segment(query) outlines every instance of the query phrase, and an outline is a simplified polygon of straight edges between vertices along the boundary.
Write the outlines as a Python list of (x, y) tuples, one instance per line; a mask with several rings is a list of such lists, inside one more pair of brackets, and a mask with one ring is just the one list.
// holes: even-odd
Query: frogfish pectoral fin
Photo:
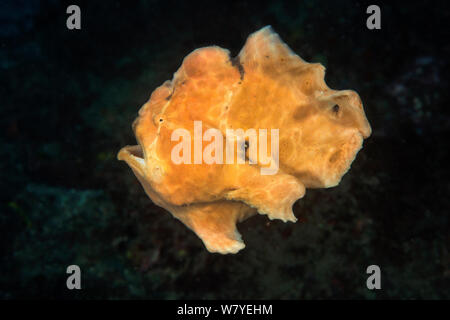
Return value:
[(184, 207), (178, 207), (176, 211), (172, 211), (173, 215), (180, 220), (200, 237), (209, 252), (215, 252), (223, 254), (232, 253), (236, 253), (245, 247), (240, 234), (236, 228), (236, 223), (256, 213), (255, 210), (240, 202), (228, 201), (215, 201), (217, 202), (195, 204)]

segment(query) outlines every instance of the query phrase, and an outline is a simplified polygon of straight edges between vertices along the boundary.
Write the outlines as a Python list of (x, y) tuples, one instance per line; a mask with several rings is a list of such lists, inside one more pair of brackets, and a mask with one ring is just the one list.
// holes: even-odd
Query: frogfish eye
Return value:
[(340, 108), (339, 105), (337, 105), (337, 104), (333, 106), (332, 109), (333, 113), (337, 114), (338, 113)]

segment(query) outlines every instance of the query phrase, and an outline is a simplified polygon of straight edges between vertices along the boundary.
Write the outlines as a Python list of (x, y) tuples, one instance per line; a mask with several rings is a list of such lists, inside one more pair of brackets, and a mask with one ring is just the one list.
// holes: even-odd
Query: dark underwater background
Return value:
[[(450, 10), (446, 1), (293, 1), (74, 1), (2, 0), (0, 4), (0, 176), (0, 299), (45, 298), (70, 299), (449, 299), (450, 256), (449, 247), (450, 172), (449, 168), (450, 112), (449, 100)], [(172, 76), (188, 53), (199, 47), (218, 44), (237, 55), (249, 34), (269, 24), (296, 53), (309, 62), (321, 62), (327, 68), (326, 82), (333, 89), (354, 89), (360, 94), (373, 132), (339, 186), (331, 189), (308, 190), (305, 197), (295, 204), (294, 211), (299, 220), (296, 224), (268, 220), (265, 216), (256, 216), (238, 225), (247, 247), (237, 255), (221, 255), (208, 253), (199, 238), (166, 211), (152, 204), (127, 165), (115, 159), (121, 146), (135, 143), (131, 123), (154, 89)], [(68, 290), (66, 268), (72, 264), (80, 265), (82, 290)], [(368, 30), (366, 9), (370, 3), (381, 7), (381, 30)], [(81, 30), (68, 30), (66, 9), (72, 3), (81, 7)], [(381, 267), (381, 290), (368, 290), (366, 268), (374, 264)]]

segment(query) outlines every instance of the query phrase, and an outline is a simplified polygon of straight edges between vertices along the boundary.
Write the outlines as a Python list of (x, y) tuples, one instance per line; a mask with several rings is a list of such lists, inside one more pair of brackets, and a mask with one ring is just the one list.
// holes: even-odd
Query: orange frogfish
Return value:
[(117, 157), (129, 165), (152, 201), (172, 214), (200, 237), (209, 252), (236, 253), (245, 247), (235, 224), (257, 213), (274, 219), (296, 222), (291, 205), (305, 195), (305, 188), (326, 188), (336, 186), (347, 171), (366, 138), (371, 135), (371, 128), (365, 115), (360, 97), (354, 90), (331, 90), (324, 81), (325, 69), (320, 63), (307, 63), (290, 49), (269, 26), (250, 35), (238, 56), (231, 59), (228, 50), (215, 46), (196, 49), (186, 57), (171, 81), (167, 81), (155, 90), (148, 101), (141, 108), (133, 126), (138, 145), (122, 147)]

